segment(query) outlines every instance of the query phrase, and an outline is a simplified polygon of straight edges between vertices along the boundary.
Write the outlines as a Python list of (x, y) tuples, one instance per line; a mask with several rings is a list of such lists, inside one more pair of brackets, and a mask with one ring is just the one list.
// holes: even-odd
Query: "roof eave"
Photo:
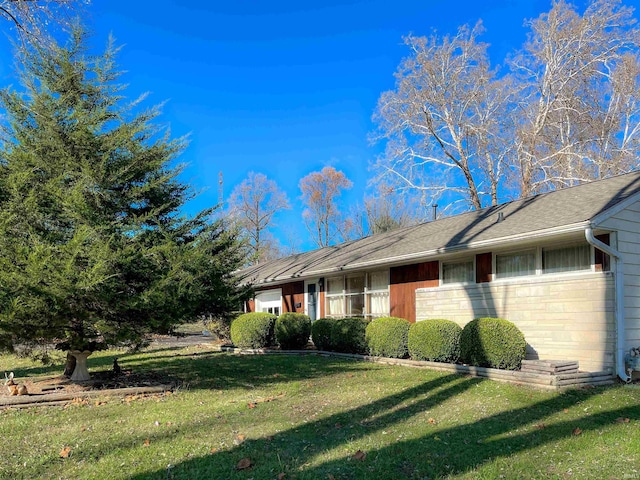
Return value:
[(587, 227), (591, 225), (591, 221), (582, 221), (573, 224), (556, 227), (480, 241), (446, 247), (440, 247), (435, 249), (380, 259), (349, 264), (318, 270), (309, 271), (297, 276), (276, 277), (268, 278), (253, 284), (257, 285), (273, 285), (293, 280), (299, 281), (334, 273), (358, 270), (379, 266), (390, 266), (402, 264), (414, 260), (423, 260), (435, 256), (464, 251), (475, 251), (502, 245), (508, 243), (527, 241), (534, 239), (558, 236), (582, 231)]

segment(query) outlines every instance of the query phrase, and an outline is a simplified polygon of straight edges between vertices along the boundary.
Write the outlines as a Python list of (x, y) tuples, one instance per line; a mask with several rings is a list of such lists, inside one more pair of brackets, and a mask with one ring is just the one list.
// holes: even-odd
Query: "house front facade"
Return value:
[(625, 352), (640, 345), (640, 171), (393, 231), (253, 266), (241, 272), (246, 281), (255, 285), (255, 298), (245, 306), (248, 311), (267, 311), (278, 314), (288, 311), (306, 313), (313, 319), (324, 317), (363, 316), (369, 318), (396, 316), (413, 322), (439, 318), (452, 320), (463, 326), (475, 317), (494, 316), (509, 319), (522, 330), (527, 341), (527, 358), (578, 360), (583, 371), (611, 371), (626, 381), (630, 376), (623, 359)]

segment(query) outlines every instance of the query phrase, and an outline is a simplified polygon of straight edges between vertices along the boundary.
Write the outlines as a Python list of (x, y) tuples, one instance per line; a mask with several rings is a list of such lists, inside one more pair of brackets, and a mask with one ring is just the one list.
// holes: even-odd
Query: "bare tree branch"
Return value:
[(353, 184), (344, 174), (333, 167), (326, 166), (319, 172), (313, 172), (301, 179), (299, 185), (302, 193), (301, 197), (306, 207), (303, 213), (305, 224), (317, 246), (324, 247), (332, 244), (337, 240), (344, 240), (347, 235), (347, 231), (351, 230), (350, 220), (343, 218), (337, 204), (337, 199), (341, 194), (343, 190), (351, 188)]
[(7, 21), (6, 25), (14, 27), (21, 42), (37, 42), (41, 44), (47, 44), (51, 42), (50, 35), (57, 29), (71, 26), (73, 16), (83, 8), (91, 0), (0, 0), (0, 18)]
[(555, 0), (550, 11), (528, 22), (530, 34), (522, 49), (513, 56), (502, 71), (490, 68), (486, 45), (478, 41), (482, 26), (461, 27), (455, 36), (406, 37), (405, 41), (411, 54), (398, 67), (395, 90), (381, 94), (374, 116), (377, 128), (371, 140), (386, 143), (385, 153), (376, 160), (376, 182), (387, 182), (398, 190), (413, 191), (425, 202), (480, 208), (485, 205), (626, 172), (640, 168), (640, 35), (631, 8), (622, 5), (621, 0), (592, 0), (582, 13), (564, 0)]
[(267, 178), (264, 174), (249, 172), (248, 177), (240, 184), (235, 187), (228, 201), (230, 218), (234, 220), (249, 243), (251, 262), (259, 262), (280, 257), (280, 249), (277, 241), (271, 233), (271, 229), (275, 227), (274, 218), (281, 211), (290, 208), (286, 194), (277, 186), (276, 182)]
[(500, 117), (509, 98), (509, 83), (495, 80), (495, 72), (490, 69), (486, 50), (488, 45), (476, 41), (483, 28), (480, 23), (473, 28), (461, 27), (455, 36), (408, 37), (404, 40), (412, 53), (398, 68), (396, 89), (381, 96), (374, 118), (378, 125), (377, 139), (387, 141), (386, 153), (376, 162), (379, 181), (389, 181), (398, 188), (402, 185), (424, 192), (433, 192), (427, 202), (435, 202), (444, 195), (448, 203), (460, 200), (475, 209), (481, 208), (485, 202), (481, 197), (480, 185), (485, 185), (489, 203), (497, 203), (497, 185), (503, 174), (504, 156), (494, 154), (500, 150), (495, 146), (502, 128)]

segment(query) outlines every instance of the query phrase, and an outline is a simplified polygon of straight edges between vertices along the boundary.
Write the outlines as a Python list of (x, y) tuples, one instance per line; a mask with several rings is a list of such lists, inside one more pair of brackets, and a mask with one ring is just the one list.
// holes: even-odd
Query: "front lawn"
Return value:
[[(182, 385), (172, 395), (79, 401), (66, 406), (0, 410), (0, 436), (3, 440), (0, 478), (155, 479), (345, 479), (528, 478), (640, 479), (640, 387), (631, 385), (553, 393), (480, 379), (420, 369), (388, 366), (333, 358), (286, 356), (241, 356), (214, 352), (202, 346), (183, 349), (164, 348), (133, 355), (120, 352), (103, 352), (89, 358), (90, 370), (108, 369), (116, 355), (122, 368), (140, 371), (148, 369), (182, 380)], [(59, 374), (60, 368), (51, 369), (9, 356), (0, 356), (0, 371), (14, 369), (17, 376)]]

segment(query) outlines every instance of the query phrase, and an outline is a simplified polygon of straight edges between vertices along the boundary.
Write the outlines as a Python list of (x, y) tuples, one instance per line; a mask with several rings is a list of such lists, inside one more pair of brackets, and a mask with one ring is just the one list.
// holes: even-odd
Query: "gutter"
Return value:
[(616, 372), (619, 378), (628, 384), (631, 380), (631, 376), (626, 372), (624, 354), (625, 323), (624, 300), (624, 265), (621, 253), (615, 249), (595, 238), (593, 234), (592, 226), (585, 227), (585, 237), (588, 243), (616, 259), (615, 272), (615, 292), (616, 300), (615, 305), (616, 327)]

